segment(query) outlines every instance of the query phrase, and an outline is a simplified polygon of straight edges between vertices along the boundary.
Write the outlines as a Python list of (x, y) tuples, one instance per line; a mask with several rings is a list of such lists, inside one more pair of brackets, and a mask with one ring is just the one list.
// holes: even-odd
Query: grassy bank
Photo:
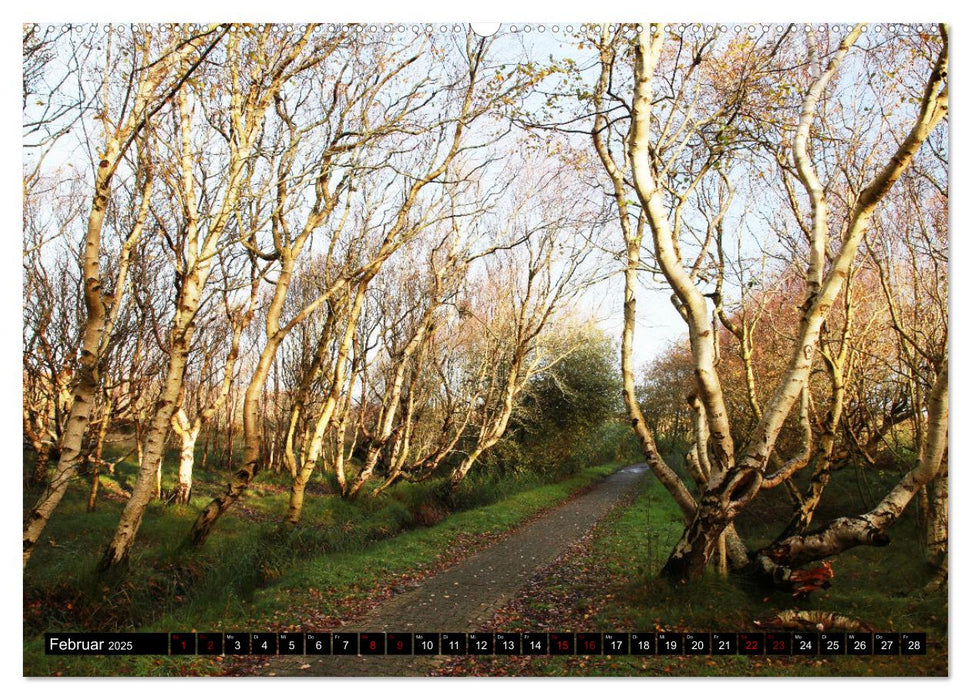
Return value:
[(48, 657), (43, 654), (43, 631), (133, 631), (226, 630), (255, 631), (299, 628), (311, 621), (317, 629), (357, 613), (377, 596), (389, 593), (404, 580), (416, 579), (596, 482), (621, 466), (615, 463), (585, 469), (558, 483), (542, 484), (526, 479), (469, 478), (455, 494), (446, 494), (438, 483), (402, 484), (375, 498), (349, 502), (329, 494), (309, 499), (303, 527), (283, 529), (276, 522), (285, 509), (286, 489), (273, 483), (262, 483), (242, 507), (227, 515), (209, 542), (199, 552), (185, 549), (182, 541), (201, 504), (177, 507), (153, 504), (143, 523), (137, 551), (128, 573), (103, 580), (92, 573), (100, 551), (115, 526), (122, 502), (108, 501), (95, 513), (86, 513), (81, 489), (67, 496), (25, 573), (24, 671), (26, 675), (165, 675), (222, 673), (225, 667), (218, 661), (185, 657), (160, 658), (144, 657)]

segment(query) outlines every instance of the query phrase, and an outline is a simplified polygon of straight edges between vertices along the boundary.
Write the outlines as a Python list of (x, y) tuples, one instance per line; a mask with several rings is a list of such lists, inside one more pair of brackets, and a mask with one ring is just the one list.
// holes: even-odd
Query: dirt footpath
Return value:
[[(585, 534), (635, 487), (648, 469), (641, 464), (625, 468), (607, 477), (594, 489), (552, 511), (450, 569), (428, 579), (414, 589), (390, 598), (363, 617), (335, 631), (412, 632), (451, 632), (476, 631), (493, 616), (496, 610), (517, 594), (535, 572), (549, 565), (571, 545)], [(307, 675), (314, 676), (425, 676), (440, 657), (410, 656), (304, 656), (300, 657), (276, 657), (262, 672), (279, 676)]]

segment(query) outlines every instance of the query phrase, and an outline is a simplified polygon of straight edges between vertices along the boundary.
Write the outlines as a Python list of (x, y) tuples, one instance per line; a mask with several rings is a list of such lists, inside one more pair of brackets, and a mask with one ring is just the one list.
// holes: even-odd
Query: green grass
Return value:
[[(277, 527), (288, 496), (278, 477), (264, 477), (242, 509), (228, 513), (201, 552), (181, 551), (181, 539), (208, 496), (205, 477), (191, 507), (151, 506), (140, 534), (131, 574), (104, 581), (89, 573), (116, 523), (122, 501), (103, 501), (98, 512), (86, 514), (84, 489), (71, 490), (25, 573), (25, 675), (161, 675), (218, 674), (226, 671), (221, 662), (193, 657), (45, 657), (39, 635), (45, 630), (240, 631), (328, 628), (328, 620), (343, 618), (391, 584), (429, 569), (455, 544), (507, 530), (618, 467), (614, 464), (585, 470), (564, 482), (543, 485), (528, 477), (515, 481), (475, 476), (447, 499), (436, 483), (402, 484), (379, 498), (348, 502), (319, 492), (309, 497), (304, 526), (290, 531)], [(675, 590), (658, 580), (657, 573), (682, 532), (680, 513), (655, 479), (648, 477), (634, 503), (613, 513), (597, 529), (583, 566), (602, 601), (581, 627), (593, 631), (621, 630), (742, 631), (786, 608), (822, 609), (861, 619), (882, 631), (927, 631), (930, 651), (926, 657), (852, 657), (797, 660), (768, 657), (613, 657), (533, 658), (528, 665), (531, 675), (854, 676), (947, 675), (947, 594), (924, 592), (926, 578), (916, 526), (909, 513), (891, 530), (892, 544), (884, 548), (855, 548), (835, 558), (833, 587), (801, 602), (737, 576), (724, 580), (712, 575)], [(836, 473), (821, 506), (817, 523), (839, 514), (864, 511), (897, 475), (846, 471)], [(768, 541), (785, 520), (788, 510), (781, 493), (757, 499), (736, 525), (751, 547)], [(432, 501), (453, 514), (427, 528), (415, 520), (421, 506)], [(565, 600), (575, 595), (570, 579), (559, 579), (552, 572), (545, 583)], [(547, 600), (537, 600), (530, 610), (538, 616), (558, 614)], [(514, 483), (524, 490), (508, 495)], [(425, 512), (419, 519), (443, 515)]]
[[(473, 475), (454, 493), (445, 492), (440, 482), (404, 483), (377, 497), (351, 501), (319, 494), (308, 499), (301, 527), (281, 528), (277, 522), (286, 508), (287, 492), (273, 483), (258, 484), (243, 506), (225, 515), (207, 544), (199, 552), (184, 549), (184, 537), (197, 513), (209, 498), (204, 481), (191, 505), (175, 507), (154, 503), (146, 514), (129, 570), (104, 579), (92, 573), (100, 552), (115, 527), (123, 502), (103, 500), (95, 513), (85, 513), (86, 489), (72, 488), (52, 520), (25, 573), (24, 675), (175, 675), (220, 673), (222, 667), (208, 659), (133, 657), (50, 657), (43, 655), (43, 631), (98, 630), (102, 631), (259, 630), (299, 626), (310, 610), (316, 615), (339, 617), (383, 584), (433, 565), (455, 540), (508, 530), (536, 512), (561, 501), (621, 466), (614, 463), (585, 469), (565, 481), (543, 485), (527, 478), (501, 480)], [(425, 523), (443, 518), (449, 510), (455, 513), (428, 528)], [(428, 503), (439, 504), (429, 512)]]
[[(585, 559), (575, 564), (575, 570), (593, 571), (601, 605), (584, 626), (588, 631), (756, 631), (755, 620), (766, 620), (781, 610), (797, 608), (830, 611), (863, 620), (879, 631), (927, 631), (929, 652), (926, 656), (785, 658), (767, 657), (552, 657), (535, 659), (523, 672), (534, 675), (841, 676), (947, 675), (947, 593), (924, 591), (929, 574), (918, 562), (922, 561), (915, 523), (907, 516), (892, 529), (893, 544), (884, 548), (857, 547), (832, 559), (836, 575), (831, 589), (815, 593), (808, 601), (796, 601), (787, 593), (769, 590), (740, 575), (723, 579), (713, 574), (674, 590), (657, 576), (682, 530), (679, 512), (659, 483), (650, 477), (630, 507), (621, 508), (599, 526)], [(851, 506), (852, 473), (836, 475), (829, 511)], [(591, 581), (564, 580), (552, 570), (542, 585), (561, 591), (563, 609), (589, 601), (571, 601), (572, 588)], [(752, 516), (737, 525), (750, 544), (779, 524)], [(530, 627), (530, 620), (519, 620), (518, 624)], [(544, 610), (534, 609), (542, 617)]]

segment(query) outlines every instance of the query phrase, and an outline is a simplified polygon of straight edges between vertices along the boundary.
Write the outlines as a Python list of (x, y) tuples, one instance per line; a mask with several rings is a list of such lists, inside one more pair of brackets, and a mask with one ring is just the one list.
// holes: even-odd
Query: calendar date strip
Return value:
[(304, 656), (327, 655), (367, 656), (424, 655), (520, 655), (553, 656), (559, 655), (672, 656), (711, 655), (774, 656), (901, 655), (923, 655), (927, 653), (926, 632), (887, 633), (801, 632), (625, 632), (581, 633), (533, 632), (249, 632), (45, 633), (45, 654), (50, 655), (200, 655), (219, 656), (250, 655), (291, 655)]

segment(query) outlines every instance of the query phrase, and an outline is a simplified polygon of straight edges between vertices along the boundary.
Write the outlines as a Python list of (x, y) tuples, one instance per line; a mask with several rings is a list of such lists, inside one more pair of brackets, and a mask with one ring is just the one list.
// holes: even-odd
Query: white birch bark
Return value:
[(34, 547), (77, 472), (83, 438), (87, 431), (94, 402), (100, 383), (100, 365), (107, 321), (105, 296), (102, 292), (101, 235), (106, 211), (111, 194), (113, 177), (122, 159), (151, 116), (171, 95), (158, 93), (167, 80), (175, 79), (176, 91), (198, 66), (202, 59), (193, 61), (193, 56), (202, 48), (204, 57), (222, 39), (225, 29), (211, 38), (218, 28), (213, 25), (206, 32), (175, 49), (175, 39), (162, 58), (152, 63), (146, 51), (142, 57), (142, 70), (137, 71), (135, 93), (131, 109), (116, 128), (108, 133), (95, 174), (94, 191), (86, 229), (83, 266), (86, 317), (84, 323), (80, 366), (69, 416), (62, 440), (58, 464), (48, 486), (28, 515), (24, 528), (23, 545), (23, 566), (26, 566)]

